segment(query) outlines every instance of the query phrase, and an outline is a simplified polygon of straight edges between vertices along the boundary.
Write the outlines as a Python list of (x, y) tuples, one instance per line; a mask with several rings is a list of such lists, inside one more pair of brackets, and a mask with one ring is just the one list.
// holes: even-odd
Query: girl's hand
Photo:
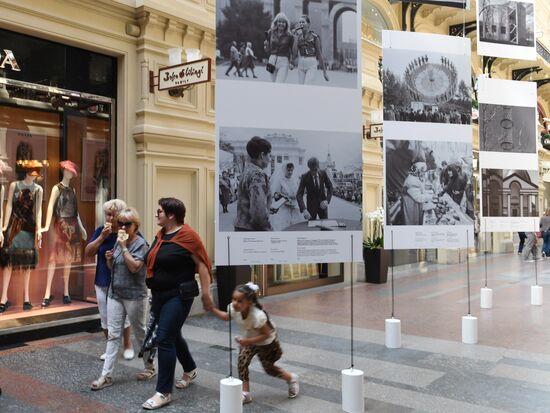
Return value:
[(237, 336), (236, 335), (235, 340), (240, 346), (246, 346), (250, 344), (248, 339), (240, 337), (241, 336)]

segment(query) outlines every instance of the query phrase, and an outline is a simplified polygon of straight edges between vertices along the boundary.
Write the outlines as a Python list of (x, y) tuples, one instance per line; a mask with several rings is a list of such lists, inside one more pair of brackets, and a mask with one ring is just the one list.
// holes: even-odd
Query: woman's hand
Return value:
[(204, 292), (201, 296), (201, 298), (204, 310), (210, 312), (214, 307), (212, 299), (209, 293), (210, 292)]
[(112, 232), (112, 227), (110, 223), (106, 223), (101, 233), (100, 232), (100, 237), (103, 237), (101, 238), (106, 239)]
[(105, 258), (108, 260), (112, 260), (113, 258), (113, 250), (109, 250), (105, 252)]
[(326, 82), (327, 81), (328, 83), (329, 79), (328, 75), (326, 71), (326, 70), (323, 70), (323, 76)]

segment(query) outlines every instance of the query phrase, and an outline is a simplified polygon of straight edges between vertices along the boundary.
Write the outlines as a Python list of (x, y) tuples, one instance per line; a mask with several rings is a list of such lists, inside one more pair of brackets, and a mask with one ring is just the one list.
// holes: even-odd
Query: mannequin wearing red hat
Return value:
[(40, 224), (42, 217), (42, 208), (43, 190), (41, 186), (35, 183), (36, 178), (38, 177), (43, 166), (41, 162), (34, 160), (23, 160), (19, 164), (26, 172), (24, 179), (13, 182), (9, 185), (6, 210), (3, 229), (5, 233), (2, 252), (8, 261), (3, 273), (2, 296), (0, 300), (0, 312), (4, 311), (10, 306), (7, 295), (13, 269), (23, 271), (24, 279), (24, 299), (23, 310), (29, 310), (33, 308), (29, 296), (29, 290), (31, 270), (35, 268), (38, 262), (38, 249), (41, 244)]
[(48, 307), (53, 299), (51, 293), (51, 287), (56, 268), (60, 263), (63, 268), (64, 289), (63, 304), (70, 304), (71, 300), (69, 292), (69, 280), (72, 263), (81, 261), (81, 240), (87, 240), (87, 235), (78, 213), (76, 192), (74, 188), (70, 186), (71, 179), (78, 176), (76, 164), (68, 159), (59, 163), (63, 174), (63, 179), (53, 187), (49, 201), (45, 226), (41, 230), (41, 232), (48, 232), (53, 220), (53, 229), (50, 233), (49, 239), (52, 250), (49, 258), (46, 290), (42, 303), (42, 307)]

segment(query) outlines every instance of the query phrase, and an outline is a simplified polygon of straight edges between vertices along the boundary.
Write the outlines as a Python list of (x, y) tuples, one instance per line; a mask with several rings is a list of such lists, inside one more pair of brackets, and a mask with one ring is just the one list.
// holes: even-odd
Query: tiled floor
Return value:
[[(488, 285), (494, 289), (494, 309), (479, 310), (479, 289), (484, 283), (484, 261), (482, 256), (471, 261), (472, 297), (472, 314), (479, 317), (479, 345), (465, 345), (460, 342), (460, 319), (467, 311), (466, 264), (447, 266), (429, 265), (395, 272), (396, 316), (402, 320), (403, 349), (391, 350), (384, 347), (384, 320), (390, 313), (389, 285), (355, 284), (355, 366), (365, 371), (365, 403), (368, 412), (550, 412), (550, 333), (548, 305), (534, 307), (530, 305), (530, 286), (534, 281), (534, 264), (521, 262), (518, 255), (489, 255), (488, 262)], [(299, 374), (301, 379), (301, 395), (295, 400), (286, 399), (286, 384), (262, 373), (260, 364), (254, 362), (251, 374), (253, 403), (244, 407), (244, 412), (340, 412), (340, 370), (350, 366), (349, 285), (340, 285), (264, 299), (266, 307), (278, 326), (284, 352), (281, 365)], [(140, 360), (120, 361), (115, 372), (113, 386), (98, 392), (91, 392), (88, 385), (100, 374), (101, 364), (97, 356), (105, 350), (101, 335), (84, 333), (25, 345), (0, 352), (0, 384), (4, 392), (0, 399), (0, 412), (138, 412), (142, 402), (154, 392), (154, 382), (138, 383), (134, 378), (140, 366)], [(197, 382), (187, 390), (175, 392), (175, 402), (161, 411), (198, 413), (219, 412), (218, 394), (219, 380), (228, 374), (227, 325), (208, 315), (190, 318), (183, 330), (201, 371)], [(550, 261), (538, 262), (539, 283), (544, 286), (550, 279)]]

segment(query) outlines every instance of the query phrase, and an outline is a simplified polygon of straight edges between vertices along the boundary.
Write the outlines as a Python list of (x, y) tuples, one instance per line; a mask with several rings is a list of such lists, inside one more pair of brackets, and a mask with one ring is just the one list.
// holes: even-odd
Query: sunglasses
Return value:
[(127, 222), (117, 221), (117, 225), (121, 228), (125, 227), (129, 227), (134, 223), (132, 222)]

